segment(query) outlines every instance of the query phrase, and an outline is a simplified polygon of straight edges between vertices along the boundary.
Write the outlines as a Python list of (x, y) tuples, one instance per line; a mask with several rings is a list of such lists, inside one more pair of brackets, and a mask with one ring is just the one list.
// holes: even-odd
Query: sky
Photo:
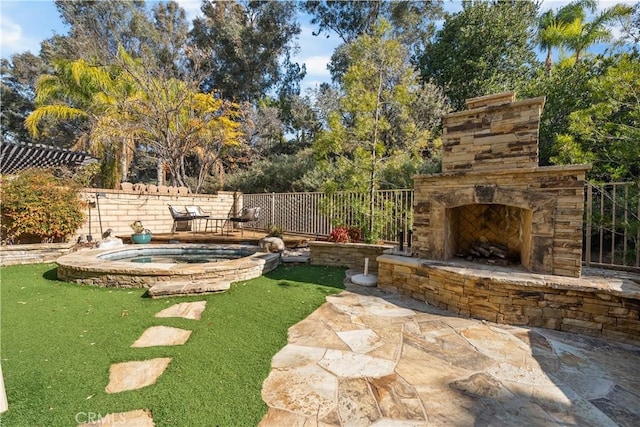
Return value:
[[(40, 42), (56, 34), (63, 35), (67, 33), (67, 28), (63, 25), (53, 0), (0, 0), (0, 57), (8, 59), (12, 54), (28, 51), (38, 55), (40, 48)], [(326, 67), (333, 51), (339, 44), (339, 38), (333, 34), (330, 38), (312, 35), (313, 29), (308, 22), (301, 22), (302, 31), (299, 41), (301, 49), (294, 61), (306, 64), (307, 74), (301, 86), (303, 90), (321, 83), (330, 81), (330, 75)], [(186, 12), (188, 22), (192, 21), (196, 16), (201, 14), (200, 10), (201, 0), (176, 0)]]
[[(53, 0), (0, 0), (0, 57), (7, 58), (14, 54), (29, 51), (38, 55), (40, 48), (40, 42), (56, 34), (63, 35), (67, 33), (67, 29), (62, 23)], [(313, 29), (308, 22), (301, 22), (302, 31), (299, 42), (301, 48), (299, 54), (294, 58), (295, 62), (306, 64), (307, 74), (301, 86), (302, 90), (330, 80), (330, 75), (326, 67), (333, 51), (339, 44), (339, 38), (333, 35), (327, 39), (324, 35), (318, 36), (312, 36)], [(200, 13), (201, 0), (176, 0), (185, 10), (189, 23)], [(565, 0), (544, 0), (540, 10), (557, 9), (569, 2)], [(636, 0), (599, 0), (599, 9), (607, 8), (618, 2), (634, 4)], [(452, 11), (460, 10), (460, 0), (445, 0), (445, 10)]]

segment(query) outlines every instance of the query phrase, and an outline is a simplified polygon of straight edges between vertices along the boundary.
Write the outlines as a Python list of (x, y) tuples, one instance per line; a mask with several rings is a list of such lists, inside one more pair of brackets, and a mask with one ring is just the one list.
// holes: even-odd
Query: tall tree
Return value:
[(187, 58), (187, 53), (185, 49), (188, 36), (188, 23), (186, 19), (185, 11), (174, 1), (170, 1), (166, 3), (158, 2), (152, 8), (152, 22), (154, 31), (151, 37), (151, 42), (146, 48), (148, 54), (156, 58), (158, 67), (166, 71), (171, 75), (178, 77), (185, 72)]
[(640, 45), (640, 3), (637, 2), (633, 7), (633, 12), (623, 24), (623, 43), (627, 43), (631, 44), (633, 49), (635, 53), (640, 53), (638, 49)]
[(570, 33), (569, 26), (576, 20), (584, 20), (585, 10), (595, 11), (598, 3), (594, 0), (576, 0), (559, 9), (554, 13), (551, 9), (544, 12), (538, 19), (538, 25), (537, 40), (542, 50), (546, 50), (545, 69), (547, 76), (551, 75), (552, 63), (552, 49), (562, 47)]
[(633, 11), (632, 7), (621, 4), (616, 4), (598, 14), (595, 18), (590, 21), (586, 21), (584, 14), (577, 16), (572, 22), (567, 25), (566, 34), (564, 45), (574, 52), (575, 63), (577, 64), (586, 50), (593, 45), (600, 42), (607, 42), (611, 40), (613, 36), (610, 26), (616, 21), (631, 15)]
[(584, 67), (575, 67), (570, 64), (562, 62), (554, 65), (553, 72), (549, 76), (542, 70), (524, 87), (520, 89), (520, 97), (525, 98), (544, 95), (546, 99), (541, 118), (539, 137), (539, 163), (544, 166), (553, 164), (552, 159), (558, 155), (559, 146), (556, 142), (558, 135), (565, 133), (569, 126), (569, 119), (572, 112), (581, 109), (586, 108), (594, 101), (589, 85), (589, 80), (602, 74), (602, 61), (595, 59), (584, 60)]
[(0, 73), (1, 77), (0, 90), (0, 99), (2, 99), (2, 107), (0, 111), (0, 126), (2, 141), (8, 140), (17, 141), (31, 141), (31, 138), (24, 126), (24, 119), (34, 108), (35, 84), (39, 75), (47, 72), (48, 68), (41, 58), (29, 52), (13, 55), (10, 60), (2, 59), (0, 63)]
[[(35, 100), (37, 108), (26, 117), (25, 124), (33, 138), (39, 138), (44, 124), (50, 121), (57, 123), (65, 122), (75, 124), (77, 137), (74, 148), (87, 150), (96, 157), (102, 159), (102, 171), (103, 185), (112, 188), (125, 177), (132, 154), (133, 145), (130, 135), (121, 135), (122, 127), (118, 126), (115, 117), (124, 115), (123, 103), (134, 91), (131, 81), (123, 76), (116, 67), (95, 66), (83, 60), (69, 61), (58, 60), (54, 64), (54, 73), (40, 76), (36, 85), (37, 94)], [(102, 129), (105, 127), (114, 126), (110, 133)]]
[(281, 86), (294, 84), (302, 79), (306, 71), (287, 60), (297, 47), (296, 40), (301, 29), (295, 17), (296, 5), (291, 2), (261, 1), (233, 1), (217, 2), (205, 0), (202, 5), (203, 16), (194, 20), (189, 43), (209, 53), (207, 68), (209, 76), (203, 83), (203, 90), (207, 92), (215, 88), (224, 98), (254, 102), (273, 90), (277, 92), (288, 89)]
[(463, 108), (465, 99), (500, 91), (518, 89), (534, 75), (537, 62), (533, 44), (537, 15), (538, 5), (532, 1), (495, 1), (489, 2), (468, 0), (463, 2), (463, 10), (457, 13), (447, 15), (443, 27), (437, 32), (434, 42), (426, 49), (420, 61), (423, 78), (427, 80), (432, 79), (439, 85), (444, 87), (455, 108)]
[(56, 5), (63, 23), (69, 27), (69, 36), (58, 36), (50, 40), (50, 49), (57, 51), (56, 57), (71, 60), (82, 58), (103, 65), (109, 64), (117, 56), (119, 47), (123, 47), (134, 56), (139, 56), (140, 51), (147, 43), (153, 29), (146, 10), (144, 0), (102, 1), (80, 0), (74, 1), (56, 0)]
[(160, 165), (167, 164), (175, 185), (189, 186), (185, 164), (187, 155), (195, 155), (199, 161), (195, 190), (199, 190), (205, 177), (216, 164), (222, 150), (225, 146), (239, 143), (241, 135), (238, 131), (237, 107), (214, 94), (206, 94), (198, 92), (198, 82), (168, 78), (153, 65), (131, 58), (122, 48), (117, 56), (118, 64), (106, 67), (90, 64), (83, 60), (57, 63), (56, 75), (42, 76), (38, 82), (37, 109), (28, 116), (26, 123), (34, 138), (38, 136), (40, 123), (47, 118), (62, 121), (81, 119), (86, 123), (87, 131), (78, 143), (83, 144), (114, 172), (106, 184), (113, 187), (126, 178), (133, 152), (138, 146), (154, 153)]
[(340, 171), (334, 182), (328, 182), (327, 190), (343, 188), (361, 191), (365, 194), (368, 204), (365, 211), (367, 220), (366, 227), (368, 240), (377, 240), (376, 222), (374, 216), (375, 192), (380, 186), (380, 168), (388, 159), (406, 152), (419, 152), (423, 144), (433, 140), (430, 128), (424, 127), (422, 122), (418, 121), (414, 109), (423, 93), (424, 89), (410, 63), (407, 49), (397, 40), (390, 36), (390, 25), (384, 20), (374, 28), (373, 35), (362, 35), (348, 46), (352, 60), (343, 80), (343, 94), (339, 101), (338, 109), (330, 112), (328, 116), (328, 129), (321, 133), (314, 146), (317, 155), (328, 160), (335, 159)]
[(311, 24), (319, 26), (316, 35), (324, 34), (328, 37), (333, 34), (337, 35), (344, 43), (334, 53), (329, 67), (334, 81), (339, 81), (349, 65), (349, 58), (347, 54), (347, 45), (361, 35), (371, 34), (377, 22), (381, 19), (385, 19), (391, 24), (394, 37), (400, 41), (408, 49), (412, 56), (416, 56), (425, 49), (427, 43), (435, 32), (436, 22), (442, 15), (442, 0), (395, 1), (383, 0), (349, 1), (306, 1), (300, 6), (303, 10), (312, 16)]
[(558, 154), (554, 160), (559, 163), (591, 163), (593, 167), (589, 174), (592, 179), (606, 182), (631, 180), (640, 183), (640, 58), (636, 55), (624, 54), (613, 58), (613, 64), (607, 67), (604, 75), (591, 78), (588, 82), (588, 89), (594, 98), (592, 103), (571, 113), (567, 132), (558, 137)]

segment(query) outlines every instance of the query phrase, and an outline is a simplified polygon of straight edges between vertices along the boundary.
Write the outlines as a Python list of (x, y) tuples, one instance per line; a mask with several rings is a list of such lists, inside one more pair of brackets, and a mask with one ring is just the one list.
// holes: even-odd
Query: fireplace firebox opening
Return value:
[(446, 241), (445, 254), (446, 259), (460, 257), (471, 261), (501, 265), (524, 265), (527, 269), (531, 243), (531, 222), (532, 214), (531, 210), (513, 206), (499, 204), (487, 203), (465, 205), (446, 209), (445, 214)]

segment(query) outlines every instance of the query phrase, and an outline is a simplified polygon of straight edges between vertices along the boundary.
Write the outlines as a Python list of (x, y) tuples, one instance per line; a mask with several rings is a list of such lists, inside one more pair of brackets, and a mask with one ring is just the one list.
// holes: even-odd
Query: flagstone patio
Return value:
[(260, 426), (307, 425), (365, 426), (370, 425), (417, 426), (530, 425), (631, 426), (640, 425), (640, 380), (637, 375), (640, 364), (640, 347), (616, 343), (574, 334), (528, 327), (516, 327), (460, 317), (417, 301), (373, 288), (358, 287), (347, 281), (347, 291), (327, 298), (327, 302), (307, 318), (290, 328), (287, 345), (273, 358), (271, 372), (263, 384), (262, 398), (270, 407)]

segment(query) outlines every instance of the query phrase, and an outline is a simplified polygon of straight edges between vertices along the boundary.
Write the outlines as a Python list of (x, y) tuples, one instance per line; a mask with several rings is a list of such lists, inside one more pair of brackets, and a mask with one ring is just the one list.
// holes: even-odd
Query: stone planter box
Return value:
[(309, 241), (310, 255), (310, 265), (339, 266), (355, 269), (364, 270), (364, 259), (369, 257), (369, 271), (373, 273), (377, 272), (378, 265), (376, 258), (384, 253), (384, 251), (393, 248), (393, 245), (354, 243), (341, 243), (322, 241)]

